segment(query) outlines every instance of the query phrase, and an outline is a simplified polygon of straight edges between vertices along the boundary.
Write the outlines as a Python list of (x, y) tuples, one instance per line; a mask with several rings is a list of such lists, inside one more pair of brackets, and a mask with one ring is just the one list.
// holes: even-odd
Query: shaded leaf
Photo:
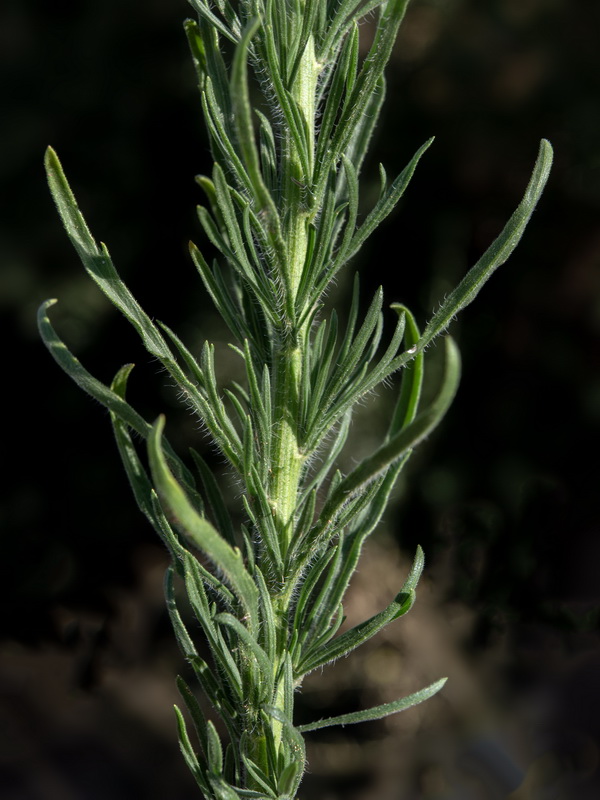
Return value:
[(303, 733), (331, 726), (352, 724), (380, 719), (384, 717), (410, 708), (430, 698), (442, 689), (446, 682), (447, 678), (442, 678), (429, 686), (404, 698), (377, 706), (366, 710), (338, 716), (299, 726), (298, 730)]
[(160, 499), (176, 527), (197, 547), (209, 557), (224, 574), (249, 617), (251, 626), (256, 629), (258, 622), (258, 593), (255, 585), (244, 566), (242, 557), (238, 548), (232, 548), (208, 521), (200, 516), (193, 507), (170, 471), (164, 457), (160, 441), (165, 421), (163, 416), (155, 423), (148, 445), (149, 459), (154, 483)]

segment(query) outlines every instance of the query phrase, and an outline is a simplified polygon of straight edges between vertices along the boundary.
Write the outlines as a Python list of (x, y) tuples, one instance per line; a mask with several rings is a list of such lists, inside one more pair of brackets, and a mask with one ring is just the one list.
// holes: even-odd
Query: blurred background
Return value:
[[(299, 700), (299, 722), (384, 702), (448, 674), (444, 693), (424, 705), (379, 723), (314, 733), (309, 740), (309, 771), (299, 794), (302, 800), (550, 800), (591, 800), (600, 796), (599, 598), (600, 300), (600, 6), (596, 0), (413, 0), (390, 66), (386, 109), (362, 177), (365, 209), (377, 187), (377, 161), (394, 176), (427, 137), (436, 136), (401, 205), (356, 260), (366, 299), (382, 282), (388, 300), (409, 304), (421, 322), (496, 236), (522, 196), (542, 136), (554, 143), (556, 159), (548, 187), (517, 251), (452, 327), (462, 349), (464, 377), (455, 404), (440, 430), (415, 454), (393, 505), (367, 550), (348, 597), (348, 622), (359, 621), (384, 607), (402, 584), (417, 542), (426, 550), (427, 568), (415, 608), (356, 655), (308, 679)], [(2, 619), (0, 650), (0, 796), (5, 800), (111, 800), (198, 797), (178, 751), (171, 704), (177, 700), (173, 676), (185, 669), (171, 635), (161, 595), (166, 556), (134, 504), (115, 452), (107, 414), (62, 375), (38, 339), (34, 317), (41, 300), (58, 297), (52, 321), (86, 367), (106, 383), (124, 362), (136, 362), (130, 400), (149, 420), (166, 411), (174, 444), (209, 448), (197, 424), (179, 409), (174, 391), (127, 327), (86, 277), (62, 229), (45, 184), (42, 162), (46, 145), (56, 147), (95, 237), (107, 241), (120, 272), (149, 314), (169, 323), (193, 347), (208, 337), (216, 342), (223, 376), (232, 365), (224, 331), (208, 303), (186, 252), (189, 237), (203, 243), (193, 209), (203, 198), (192, 177), (211, 168), (182, 20), (189, 12), (185, 0), (5, 0), (0, 7), (1, 130), (0, 317), (3, 344)], [(361, 414), (352, 432), (357, 454), (370, 452), (391, 399), (384, 390)], [(348, 285), (342, 281), (331, 299), (345, 307)]]

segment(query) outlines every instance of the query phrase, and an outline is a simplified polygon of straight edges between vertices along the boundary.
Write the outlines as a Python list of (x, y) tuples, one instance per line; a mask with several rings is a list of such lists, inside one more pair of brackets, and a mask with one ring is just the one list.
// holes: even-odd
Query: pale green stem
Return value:
[[(294, 518), (304, 459), (300, 446), (299, 413), (299, 399), (302, 376), (303, 352), (307, 344), (308, 330), (306, 325), (299, 329), (291, 317), (285, 323), (275, 360), (275, 420), (272, 477), (270, 491), (272, 510), (278, 529), (282, 551), (285, 555), (291, 543), (294, 531)], [(287, 253), (287, 284), (290, 295), (286, 308), (294, 308), (297, 294), (307, 254), (309, 210), (305, 201), (312, 181), (314, 142), (315, 97), (318, 74), (318, 65), (315, 60), (314, 43), (311, 36), (304, 53), (291, 91), (306, 121), (309, 133), (310, 175), (304, 174), (296, 144), (289, 131), (285, 139), (282, 162), (282, 195), (285, 199), (284, 220), (284, 234)], [(287, 646), (287, 604), (281, 595), (274, 598), (275, 614), (279, 620), (280, 652), (284, 653)], [(274, 699), (275, 706), (286, 712), (282, 682)], [(272, 730), (276, 743), (281, 741), (282, 725), (273, 719)]]
[[(298, 421), (303, 349), (306, 345), (307, 327), (297, 328), (294, 319), (287, 319), (276, 357), (275, 372), (275, 442), (271, 491), (272, 509), (278, 528), (283, 552), (287, 552), (293, 535), (294, 515), (304, 458), (300, 448)], [(314, 43), (311, 36), (307, 44), (291, 91), (307, 124), (311, 175), (304, 174), (296, 143), (289, 132), (285, 138), (282, 169), (283, 193), (286, 202), (284, 232), (287, 255), (287, 284), (291, 297), (287, 307), (294, 307), (307, 253), (309, 209), (306, 202), (312, 179), (314, 139), (315, 96), (319, 67), (315, 60)]]

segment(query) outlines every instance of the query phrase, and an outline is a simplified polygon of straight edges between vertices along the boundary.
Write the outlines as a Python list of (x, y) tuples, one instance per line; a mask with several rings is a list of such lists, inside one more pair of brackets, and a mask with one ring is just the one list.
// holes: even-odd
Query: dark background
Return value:
[[(387, 652), (392, 659), (348, 668), (356, 682), (340, 680), (347, 662), (311, 680), (298, 711), (307, 718), (358, 706), (359, 687), (403, 659), (410, 679), (410, 653), (432, 638), (421, 659), (426, 680), (456, 671), (455, 686), (477, 688), (478, 705), (467, 688), (433, 701), (415, 729), (380, 725), (315, 738), (303, 796), (322, 799), (491, 798), (590, 798), (598, 796), (598, 672), (600, 367), (600, 5), (594, 0), (414, 0), (389, 70), (387, 105), (363, 175), (365, 199), (375, 190), (376, 161), (397, 174), (424, 139), (436, 135), (397, 214), (385, 223), (357, 261), (366, 295), (382, 282), (389, 301), (407, 302), (421, 322), (497, 234), (523, 193), (542, 136), (554, 143), (556, 158), (550, 182), (519, 248), (452, 329), (463, 352), (464, 374), (459, 395), (442, 428), (420, 451), (356, 581), (375, 594), (385, 568), (423, 544), (428, 557), (422, 628), (410, 624), (366, 655)], [(130, 397), (147, 419), (167, 411), (175, 444), (207, 447), (199, 427), (177, 410), (176, 396), (128, 329), (83, 273), (58, 220), (45, 184), (42, 161), (46, 145), (56, 147), (94, 235), (108, 243), (118, 268), (146, 310), (179, 331), (191, 343), (215, 338), (227, 373), (226, 341), (187, 256), (187, 239), (202, 242), (193, 207), (203, 200), (192, 176), (211, 169), (182, 21), (189, 11), (184, 0), (59, 1), (5, 0), (0, 9), (1, 152), (0, 294), (3, 352), (2, 525), (3, 615), (0, 648), (1, 797), (19, 800), (198, 796), (177, 751), (171, 710), (174, 672), (182, 668), (162, 609), (161, 578), (166, 558), (133, 503), (114, 448), (107, 414), (60, 373), (37, 338), (34, 312), (45, 297), (61, 298), (52, 315), (57, 328), (92, 374), (108, 382), (122, 363), (136, 361)], [(386, 752), (387, 785), (373, 775), (376, 757), (361, 760), (358, 754)], [(356, 434), (368, 449), (371, 424), (367, 409)], [(343, 306), (346, 286), (341, 284), (334, 299)]]

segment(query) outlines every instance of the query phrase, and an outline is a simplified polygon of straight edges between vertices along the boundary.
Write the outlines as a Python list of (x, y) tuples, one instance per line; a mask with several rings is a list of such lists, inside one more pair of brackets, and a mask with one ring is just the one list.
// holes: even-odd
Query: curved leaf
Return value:
[(298, 677), (302, 676), (315, 669), (348, 654), (375, 635), (392, 621), (407, 613), (413, 605), (415, 597), (415, 590), (423, 569), (424, 561), (423, 551), (419, 546), (409, 575), (401, 590), (389, 606), (383, 611), (375, 615), (368, 620), (356, 626), (337, 637), (315, 652), (309, 652), (299, 664), (296, 671)]
[(250, 627), (256, 631), (258, 624), (258, 591), (251, 577), (245, 568), (240, 550), (232, 547), (227, 542), (206, 519), (202, 518), (193, 507), (182, 488), (169, 470), (161, 445), (161, 437), (165, 422), (164, 417), (160, 417), (155, 423), (148, 441), (148, 451), (152, 476), (157, 492), (169, 518), (185, 537), (210, 558), (223, 573), (249, 617)]
[(443, 418), (449, 407), (457, 390), (460, 377), (460, 357), (458, 349), (450, 337), (446, 337), (446, 362), (442, 386), (436, 398), (427, 409), (418, 414), (412, 422), (389, 439), (374, 453), (365, 459), (342, 481), (326, 504), (322, 512), (318, 530), (322, 530), (333, 521), (343, 506), (351, 497), (384, 472), (393, 464), (430, 434)]
[(404, 698), (377, 706), (366, 710), (329, 718), (299, 726), (298, 730), (303, 733), (331, 726), (352, 724), (380, 719), (384, 717), (410, 708), (430, 698), (442, 689), (448, 678), (442, 678), (434, 683)]
[(522, 235), (548, 180), (553, 158), (553, 151), (549, 142), (542, 138), (536, 163), (523, 198), (500, 234), (457, 286), (448, 296), (428, 323), (418, 344), (418, 351), (423, 350), (437, 336), (446, 329), (456, 314), (473, 301), (484, 284), (495, 270), (507, 260), (521, 239)]
[(68, 235), (88, 273), (108, 298), (134, 326), (148, 351), (169, 368), (177, 368), (175, 360), (163, 337), (120, 278), (113, 264), (106, 246), (102, 242), (99, 248), (90, 231), (80, 210), (55, 151), (50, 146), (46, 152), (45, 163), (50, 190)]

